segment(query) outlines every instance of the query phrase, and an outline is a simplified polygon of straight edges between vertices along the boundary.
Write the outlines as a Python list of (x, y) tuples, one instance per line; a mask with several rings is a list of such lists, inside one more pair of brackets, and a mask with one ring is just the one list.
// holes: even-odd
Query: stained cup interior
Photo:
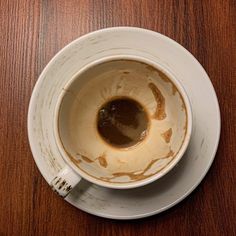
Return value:
[[(128, 59), (114, 59), (96, 63), (79, 72), (63, 89), (56, 111), (55, 132), (60, 150), (65, 158), (73, 167), (83, 177), (95, 183), (111, 187), (123, 188), (142, 185), (160, 177), (166, 173), (176, 164), (183, 154), (188, 144), (190, 136), (192, 120), (189, 102), (185, 93), (182, 87), (175, 78), (166, 71), (150, 63), (138, 60)], [(139, 104), (146, 118), (146, 126), (143, 126), (140, 132), (144, 137), (133, 144), (121, 146), (114, 145), (101, 134), (98, 123), (99, 117), (99, 113), (104, 106), (110, 101), (127, 98)], [(130, 127), (119, 121), (117, 126), (120, 134), (129, 138), (134, 137), (136, 131), (134, 123), (142, 116), (129, 115), (132, 107), (129, 103), (122, 111), (127, 113)], [(106, 132), (111, 132), (108, 128)]]

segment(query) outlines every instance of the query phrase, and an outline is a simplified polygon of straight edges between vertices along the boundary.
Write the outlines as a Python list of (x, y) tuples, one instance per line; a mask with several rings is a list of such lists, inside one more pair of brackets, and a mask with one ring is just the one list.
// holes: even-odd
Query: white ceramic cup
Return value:
[[(80, 181), (83, 178), (90, 182), (104, 187), (120, 189), (124, 189), (133, 188), (145, 185), (159, 179), (167, 173), (176, 165), (183, 155), (189, 143), (192, 129), (192, 114), (189, 100), (183, 87), (174, 75), (156, 62), (145, 59), (145, 57), (126, 55), (115, 55), (95, 61), (81, 69), (64, 87), (58, 100), (54, 116), (54, 134), (57, 145), (66, 164), (64, 168), (55, 176), (51, 183), (52, 189), (64, 198)], [(89, 76), (94, 76), (94, 81), (99, 70), (93, 69), (98, 67), (107, 63), (109, 64), (102, 69), (110, 68), (109, 63), (120, 61), (133, 61), (146, 66), (143, 73), (148, 76), (144, 82), (154, 80), (156, 75), (161, 81), (159, 85), (164, 96), (167, 109), (167, 117), (160, 120), (154, 120), (151, 124), (150, 132), (147, 135), (147, 140), (141, 144), (127, 149), (116, 151), (117, 158), (106, 144), (96, 145), (97, 138), (86, 139), (86, 130), (80, 129), (85, 138), (82, 140), (78, 133), (78, 138), (83, 144), (78, 143), (78, 148), (82, 149), (92, 157), (85, 162), (80, 152), (77, 157), (76, 150), (77, 146), (70, 145), (70, 139), (67, 133), (68, 120), (79, 119), (82, 115), (70, 118), (68, 118), (72, 113), (70, 108), (76, 99), (80, 100), (79, 95), (83, 88), (87, 86), (85, 77), (86, 73), (90, 73)], [(110, 153), (105, 161), (111, 166), (110, 170), (105, 169), (98, 157), (94, 155), (106, 147), (106, 153)], [(122, 171), (122, 164), (127, 173), (122, 175), (113, 173), (117, 165), (117, 159), (122, 163), (119, 167)], [(172, 141), (169, 136), (163, 141), (164, 134), (163, 125), (167, 130), (168, 124), (171, 128)], [(145, 103), (145, 89), (136, 97), (141, 103)], [(140, 72), (137, 64), (131, 65), (131, 77), (132, 73), (132, 67), (138, 77)], [(117, 67), (117, 71), (122, 74), (125, 64), (120, 63)], [(165, 74), (169, 80), (168, 82), (165, 78), (159, 78), (157, 70)], [(96, 86), (90, 86), (90, 88), (84, 96), (94, 89), (92, 94), (96, 94)], [(156, 148), (154, 134), (155, 132), (159, 134), (158, 144)], [(160, 157), (169, 148), (168, 154), (163, 158), (155, 158), (149, 156), (156, 156)], [(139, 169), (142, 167), (145, 169), (148, 164), (150, 168), (147, 174)], [(89, 103), (84, 105), (82, 110), (86, 108), (89, 114)], [(153, 102), (151, 102), (150, 109), (150, 113), (154, 112)], [(156, 97), (151, 91), (146, 100), (150, 100), (150, 96)], [(129, 82), (130, 77), (126, 76), (123, 80)], [(147, 155), (146, 147), (149, 147), (150, 155)], [(155, 148), (157, 149), (160, 147), (159, 153), (155, 153)], [(149, 66), (152, 68), (150, 73), (147, 72)], [(95, 148), (90, 148), (93, 141)], [(115, 77), (114, 71), (110, 73)], [(180, 125), (185, 131), (179, 129)], [(111, 67), (116, 66), (116, 64), (111, 64)], [(75, 132), (79, 129), (76, 125)], [(140, 81), (140, 87), (144, 87)], [(142, 172), (141, 178), (138, 173)], [(181, 116), (185, 113), (187, 117)], [(172, 114), (169, 119), (168, 114)], [(137, 169), (132, 169), (137, 165)], [(170, 148), (171, 144), (174, 151)], [(91, 119), (95, 117), (90, 115)], [(131, 82), (129, 86), (133, 86)], [(70, 98), (67, 94), (71, 94)], [(86, 100), (90, 100), (88, 96)], [(166, 133), (167, 137), (170, 134)]]

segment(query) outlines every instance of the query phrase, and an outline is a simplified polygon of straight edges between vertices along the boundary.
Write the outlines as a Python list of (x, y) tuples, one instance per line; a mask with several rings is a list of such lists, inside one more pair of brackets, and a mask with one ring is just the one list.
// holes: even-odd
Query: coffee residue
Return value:
[(99, 164), (105, 168), (106, 168), (108, 164), (107, 165), (107, 161), (104, 153), (103, 155), (98, 157)]
[[(158, 70), (158, 73), (162, 80), (168, 83), (171, 83), (172, 87), (172, 94), (175, 95), (178, 90), (177, 89), (175, 85), (174, 84), (164, 72), (160, 70)], [(150, 71), (152, 72), (155, 71), (157, 70), (153, 67), (149, 65), (146, 66), (146, 68)]]
[(94, 161), (85, 156), (81, 155), (80, 155), (83, 160), (88, 163), (90, 163), (94, 162)]
[[(153, 164), (159, 160), (169, 158), (174, 156), (174, 153), (171, 149), (167, 154), (167, 155), (161, 158), (158, 158), (151, 161), (144, 170), (141, 171), (141, 173), (137, 173), (137, 171), (131, 172), (122, 172), (112, 173), (113, 177), (107, 178), (109, 177), (103, 177), (102, 179), (106, 181), (109, 181), (115, 178), (124, 176), (128, 176), (131, 180), (135, 181), (144, 179), (149, 177), (153, 175), (154, 174), (145, 175), (146, 172), (151, 168)], [(169, 163), (169, 161), (162, 169), (157, 171), (155, 174), (160, 171)]]
[(163, 133), (161, 134), (164, 139), (166, 143), (169, 143), (172, 135), (172, 128), (169, 129)]
[(126, 97), (119, 97), (105, 103), (99, 110), (97, 120), (97, 128), (98, 132), (105, 141), (113, 146), (120, 148), (124, 148), (129, 147), (133, 145), (142, 141), (146, 136), (149, 123), (148, 116), (146, 112), (142, 106), (136, 101), (130, 98)]
[(151, 90), (153, 94), (157, 104), (155, 114), (154, 112), (153, 118), (158, 119), (156, 120), (161, 120), (165, 119), (167, 115), (166, 116), (165, 107), (165, 98), (163, 96), (161, 92), (154, 83), (149, 83), (148, 85)]
[(82, 162), (80, 159), (76, 159), (76, 158), (69, 156), (70, 160), (77, 166)]

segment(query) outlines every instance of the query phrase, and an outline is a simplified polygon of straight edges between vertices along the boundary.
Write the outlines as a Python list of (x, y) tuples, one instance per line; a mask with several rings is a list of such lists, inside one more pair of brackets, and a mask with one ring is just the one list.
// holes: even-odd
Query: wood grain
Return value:
[[(66, 1), (62, 0), (0, 0), (0, 180), (0, 235), (121, 235), (125, 236), (140, 235), (236, 235), (235, 217), (236, 211), (235, 169), (236, 165), (236, 104), (236, 2), (232, 0), (189, 1), (181, 0), (176, 1), (134, 0), (70, 0)], [(218, 96), (222, 115), (222, 132), (220, 144), (214, 163), (206, 177), (199, 187), (185, 200), (177, 206), (164, 213), (143, 220), (123, 222), (99, 218), (88, 214), (76, 209), (55, 195), (44, 180), (33, 161), (28, 142), (26, 125), (28, 104), (34, 84), (43, 68), (58, 50), (74, 39), (90, 31), (106, 27), (123, 25), (143, 27), (154, 30), (164, 34), (174, 39), (188, 49), (203, 65), (210, 77)]]

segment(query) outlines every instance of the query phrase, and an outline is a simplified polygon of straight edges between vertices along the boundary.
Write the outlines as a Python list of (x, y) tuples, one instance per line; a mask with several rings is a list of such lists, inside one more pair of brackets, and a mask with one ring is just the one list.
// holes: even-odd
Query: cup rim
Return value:
[[(171, 170), (173, 169), (183, 156), (187, 148), (190, 141), (192, 130), (192, 110), (190, 101), (188, 96), (183, 86), (173, 73), (169, 71), (166, 67), (143, 56), (132, 55), (126, 54), (115, 55), (103, 57), (93, 61), (85, 65), (72, 76), (63, 87), (64, 88), (59, 95), (56, 104), (54, 112), (53, 132), (56, 144), (63, 159), (67, 165), (80, 176), (86, 180), (90, 182), (104, 187), (116, 189), (129, 189), (143, 186), (148, 184), (154, 181), (159, 179), (165, 175)], [(58, 119), (60, 110), (61, 103), (66, 93), (66, 89), (70, 87), (73, 82), (83, 73), (89, 69), (97, 65), (110, 61), (114, 61), (115, 60), (131, 60), (144, 63), (150, 65), (166, 74), (171, 81), (177, 88), (182, 97), (185, 104), (187, 115), (187, 129), (184, 141), (178, 152), (170, 163), (159, 172), (145, 179), (127, 183), (118, 183), (108, 182), (95, 178), (81, 170), (70, 160), (66, 151), (63, 146), (59, 133), (58, 129), (59, 125)]]

